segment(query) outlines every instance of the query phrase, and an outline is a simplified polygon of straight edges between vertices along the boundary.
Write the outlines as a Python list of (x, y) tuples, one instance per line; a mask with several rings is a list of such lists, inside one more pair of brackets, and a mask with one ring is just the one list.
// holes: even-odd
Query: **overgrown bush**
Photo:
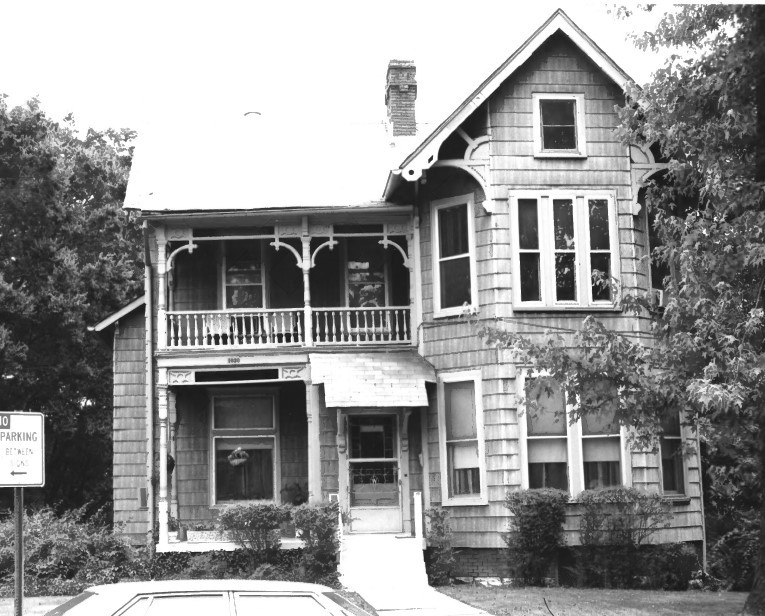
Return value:
[(755, 518), (751, 520), (743, 520), (741, 527), (728, 532), (718, 539), (712, 547), (709, 553), (709, 572), (716, 578), (720, 579), (725, 587), (731, 590), (742, 591), (749, 591), (753, 583), (760, 540), (759, 520)]
[(577, 499), (582, 509), (580, 524), (580, 540), (583, 548), (577, 551), (577, 568), (580, 585), (626, 588), (645, 585), (645, 578), (650, 576), (653, 569), (651, 565), (652, 550), (641, 550), (651, 535), (668, 525), (671, 517), (669, 503), (657, 494), (650, 494), (630, 487), (615, 487), (611, 488), (583, 491)]
[(509, 550), (509, 565), (514, 576), (529, 584), (543, 585), (559, 549), (565, 545), (563, 528), (569, 496), (567, 492), (555, 489), (532, 489), (508, 492), (504, 505), (513, 513), (509, 531), (504, 537)]
[(305, 543), (301, 558), (301, 565), (306, 581), (329, 583), (337, 580), (337, 567), (339, 555), (338, 522), (339, 506), (337, 502), (320, 505), (308, 505), (304, 504), (296, 507), (292, 510), (292, 519), (299, 532), (299, 536)]
[(426, 571), (430, 585), (437, 586), (449, 584), (451, 572), (455, 563), (454, 550), (452, 546), (452, 533), (448, 518), (448, 511), (440, 507), (431, 507), (424, 512), (428, 522), (427, 529), (427, 540), (428, 546), (426, 562)]
[[(114, 582), (135, 576), (143, 567), (144, 563), (139, 552), (113, 533), (99, 516), (85, 517), (83, 509), (73, 510), (58, 516), (50, 508), (44, 508), (25, 516), (24, 531), (24, 546), (25, 592), (30, 595), (48, 594), (52, 595), (75, 594), (85, 586)], [(13, 594), (15, 532), (13, 519), (9, 518), (0, 522), (0, 588), (3, 594)]]
[(231, 532), (233, 538), (249, 556), (252, 570), (260, 564), (273, 562), (280, 548), (281, 543), (280, 530), (280, 525), (291, 518), (291, 507), (267, 502), (232, 505), (224, 509), (219, 516), (219, 523), (223, 529)]

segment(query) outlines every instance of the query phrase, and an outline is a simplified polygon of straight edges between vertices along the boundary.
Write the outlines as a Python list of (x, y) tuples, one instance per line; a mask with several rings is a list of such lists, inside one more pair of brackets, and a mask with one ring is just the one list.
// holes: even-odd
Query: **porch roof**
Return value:
[(326, 407), (420, 407), (429, 405), (424, 382), (436, 382), (435, 368), (414, 351), (384, 353), (343, 353), (310, 354), (311, 379), (314, 384), (324, 383)]

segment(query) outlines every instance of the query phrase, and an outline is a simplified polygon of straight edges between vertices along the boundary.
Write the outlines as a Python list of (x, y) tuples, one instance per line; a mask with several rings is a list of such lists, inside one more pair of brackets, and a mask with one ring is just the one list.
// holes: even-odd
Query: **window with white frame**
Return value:
[(585, 125), (584, 95), (573, 93), (533, 93), (532, 98), (533, 109), (534, 151), (535, 157), (556, 157), (579, 158), (587, 156)]
[(685, 495), (685, 487), (684, 460), (680, 414), (675, 412), (663, 419), (661, 423), (660, 449), (661, 455), (662, 487), (665, 495)]
[(486, 482), (481, 379), (480, 371), (441, 374), (438, 383), (438, 403), (442, 492), (442, 502), (448, 505), (469, 504), (486, 504)]
[(587, 406), (579, 420), (570, 422), (572, 407), (566, 404), (564, 393), (560, 385), (548, 377), (522, 378), (519, 381), (525, 394), (521, 409), (525, 416), (521, 420), (522, 486), (529, 488), (555, 488), (568, 491), (574, 495), (585, 489), (593, 489), (627, 484), (623, 461), (625, 448), (624, 431), (617, 423), (614, 397), (604, 389), (611, 386), (607, 382), (593, 384), (578, 403)]
[(515, 192), (511, 196), (511, 221), (513, 248), (514, 308), (520, 309), (613, 308), (616, 300), (613, 281), (618, 278), (618, 240), (614, 199), (612, 193), (547, 191)]
[(255, 394), (251, 395), (214, 395), (212, 401), (211, 443), (212, 473), (212, 504), (252, 500), (271, 500), (275, 498), (274, 486), (278, 484), (278, 455), (275, 396), (271, 394)]
[(477, 296), (475, 266), (475, 254), (473, 224), (473, 201), (472, 195), (446, 199), (433, 202), (432, 208), (433, 286), (434, 316), (460, 315), (466, 306), (473, 307), (477, 306)]

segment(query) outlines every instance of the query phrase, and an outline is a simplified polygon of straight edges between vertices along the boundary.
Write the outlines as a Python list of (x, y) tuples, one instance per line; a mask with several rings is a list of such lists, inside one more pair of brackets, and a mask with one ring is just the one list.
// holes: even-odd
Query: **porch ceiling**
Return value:
[(354, 353), (350, 354), (330, 353), (322, 354), (314, 353), (309, 355), (311, 370), (311, 381), (315, 384), (324, 383), (325, 399), (327, 407), (420, 407), (428, 405), (425, 382), (436, 382), (435, 368), (414, 351), (391, 353)]

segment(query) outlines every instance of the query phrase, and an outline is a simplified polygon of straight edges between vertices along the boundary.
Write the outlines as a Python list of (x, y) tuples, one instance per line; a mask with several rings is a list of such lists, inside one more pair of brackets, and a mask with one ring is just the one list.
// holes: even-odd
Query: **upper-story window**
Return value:
[(660, 444), (662, 476), (662, 487), (665, 495), (682, 495), (686, 494), (685, 485), (684, 460), (680, 414), (676, 412), (663, 420), (661, 424), (662, 432), (660, 439)]
[(345, 244), (346, 258), (347, 306), (352, 307), (383, 307), (388, 305), (388, 278), (386, 256), (384, 250), (375, 239), (367, 237), (360, 238), (349, 238)]
[(253, 240), (233, 240), (225, 243), (224, 281), (224, 294), (225, 308), (234, 309), (257, 308), (264, 307), (264, 280), (262, 266), (261, 242)]
[(458, 197), (436, 201), (432, 205), (432, 223), (434, 315), (439, 316), (459, 315), (467, 307), (477, 307), (477, 297), (475, 269), (475, 254), (473, 224), (473, 195)]
[(612, 282), (618, 277), (618, 260), (616, 215), (613, 196), (609, 193), (586, 193), (547, 191), (514, 193), (511, 197), (511, 220), (513, 248), (513, 271), (514, 309), (612, 308), (616, 299)]
[(534, 93), (532, 97), (533, 109), (534, 153), (535, 157), (549, 157), (578, 158), (587, 156), (585, 129), (584, 94), (540, 93)]

